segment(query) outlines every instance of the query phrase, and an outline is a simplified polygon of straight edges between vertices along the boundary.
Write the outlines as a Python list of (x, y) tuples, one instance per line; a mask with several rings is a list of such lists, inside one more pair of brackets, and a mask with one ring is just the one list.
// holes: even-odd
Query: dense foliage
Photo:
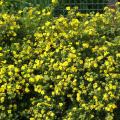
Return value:
[[(65, 120), (119, 120), (120, 116), (120, 67), (120, 16), (119, 7), (115, 10), (106, 8), (103, 14), (95, 13), (97, 14), (82, 14), (75, 8), (71, 11), (69, 6), (65, 9), (69, 12), (67, 16), (51, 17), (52, 10), (48, 8), (40, 10), (36, 7), (26, 7), (25, 9), (19, 10), (17, 14), (10, 14), (4, 11), (0, 13), (0, 120)], [(0, 6), (4, 5), (0, 0)]]

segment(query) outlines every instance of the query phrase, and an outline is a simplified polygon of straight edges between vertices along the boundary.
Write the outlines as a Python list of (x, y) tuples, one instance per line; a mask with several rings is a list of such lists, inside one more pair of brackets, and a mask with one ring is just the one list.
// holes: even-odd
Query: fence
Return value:
[[(59, 5), (58, 3), (57, 7), (56, 5), (55, 12), (54, 11), (55, 15), (64, 14), (66, 14), (66, 9), (65, 11), (66, 6), (72, 6), (70, 7), (78, 6), (79, 10), (79, 11), (84, 12), (84, 13), (93, 11), (98, 12), (96, 11), (102, 12), (104, 7), (109, 4), (113, 4), (118, 1), (120, 0), (58, 0)], [(25, 7), (26, 6), (33, 5), (37, 6), (35, 5), (40, 5), (41, 10), (42, 9), (46, 6), (49, 6), (51, 2), (51, 0), (24, 0), (18, 1), (20, 0), (15, 0), (13, 3), (12, 1), (14, 0), (7, 0), (6, 0), (8, 4), (8, 8), (12, 11), (14, 11), (14, 9), (16, 10), (21, 8), (21, 9)], [(12, 2), (12, 4), (10, 3)]]
[(79, 11), (84, 12), (93, 12), (91, 11), (98, 12), (102, 12), (104, 7), (108, 5), (114, 4), (114, 3), (118, 1), (116, 0), (59, 0), (59, 3), (57, 7), (56, 8), (55, 13), (57, 14), (61, 14), (59, 13), (63, 14), (67, 14), (66, 13), (65, 7), (68, 6), (72, 6), (70, 7), (77, 6), (78, 6), (79, 10)]

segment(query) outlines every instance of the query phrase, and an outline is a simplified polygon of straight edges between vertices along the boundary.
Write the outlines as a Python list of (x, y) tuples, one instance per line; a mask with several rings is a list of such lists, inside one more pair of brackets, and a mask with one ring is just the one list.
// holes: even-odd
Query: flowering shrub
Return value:
[(18, 11), (18, 14), (0, 13), (0, 112), (0, 120), (15, 120), (21, 119), (40, 120), (89, 120), (114, 120), (112, 119), (118, 120), (120, 112), (119, 113), (120, 87), (120, 17), (120, 12), (106, 8), (104, 14), (82, 14), (75, 9), (71, 10), (67, 6), (68, 13), (67, 17), (61, 16), (57, 18), (51, 17), (51, 12), (47, 9), (40, 11), (36, 8), (26, 8), (22, 11)]

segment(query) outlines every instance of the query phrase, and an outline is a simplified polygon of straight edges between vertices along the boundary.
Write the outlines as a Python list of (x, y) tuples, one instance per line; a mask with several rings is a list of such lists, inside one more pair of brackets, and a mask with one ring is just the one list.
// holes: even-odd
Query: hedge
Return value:
[(65, 8), (68, 12), (67, 16), (51, 17), (52, 11), (49, 7), (40, 11), (37, 7), (27, 7), (22, 10), (19, 10), (17, 14), (11, 14), (5, 11), (0, 13), (0, 120), (119, 120), (120, 116), (120, 45), (120, 19), (119, 4), (118, 2), (116, 10), (105, 8), (105, 12), (102, 14), (98, 13), (94, 14), (83, 14), (78, 11), (76, 7), (73, 10), (69, 7)]

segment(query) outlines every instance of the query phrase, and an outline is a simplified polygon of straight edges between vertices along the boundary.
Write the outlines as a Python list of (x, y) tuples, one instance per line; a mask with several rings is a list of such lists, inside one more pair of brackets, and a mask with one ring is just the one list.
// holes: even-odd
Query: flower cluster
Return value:
[(83, 120), (102, 119), (111, 120), (117, 117), (116, 113), (119, 112), (120, 86), (120, 37), (120, 12), (108, 9), (102, 14), (97, 13), (95, 14), (83, 14), (67, 6), (68, 16), (51, 17), (51, 12), (48, 8), (40, 11), (36, 8), (30, 7), (20, 11), (16, 14), (0, 13), (0, 112), (0, 119), (5, 119), (10, 120), (19, 119), (42, 120), (54, 120), (58, 119), (69, 120), (75, 120), (73, 119)]

